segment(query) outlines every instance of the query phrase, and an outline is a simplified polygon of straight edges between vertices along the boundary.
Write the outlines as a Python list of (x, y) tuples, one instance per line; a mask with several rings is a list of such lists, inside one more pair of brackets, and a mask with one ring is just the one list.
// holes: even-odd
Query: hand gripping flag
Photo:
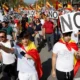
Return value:
[(29, 41), (29, 42), (28, 46), (27, 51), (22, 44), (18, 44), (19, 47), (26, 51), (26, 53), (32, 57), (35, 62), (36, 69), (38, 74), (39, 79), (42, 77), (43, 73), (41, 63), (38, 51), (37, 51), (35, 46), (33, 42)]

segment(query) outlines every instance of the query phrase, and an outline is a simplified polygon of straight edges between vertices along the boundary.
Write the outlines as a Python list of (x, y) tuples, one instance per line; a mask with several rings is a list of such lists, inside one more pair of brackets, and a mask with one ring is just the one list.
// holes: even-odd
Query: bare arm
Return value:
[(14, 32), (12, 32), (13, 41), (14, 40), (16, 40), (16, 37)]
[(52, 57), (52, 76), (55, 77), (56, 77), (56, 64), (57, 54), (54, 54), (53, 52)]
[(45, 40), (45, 28), (42, 28), (42, 34)]
[(0, 45), (0, 49), (1, 49), (6, 52), (9, 53), (13, 53), (14, 51), (14, 49), (13, 48), (9, 48), (4, 46), (1, 44)]
[(30, 55), (26, 54), (25, 53), (25, 57), (31, 59), (33, 59)]
[(80, 49), (79, 47), (78, 51), (75, 52), (75, 57), (78, 59), (80, 59)]

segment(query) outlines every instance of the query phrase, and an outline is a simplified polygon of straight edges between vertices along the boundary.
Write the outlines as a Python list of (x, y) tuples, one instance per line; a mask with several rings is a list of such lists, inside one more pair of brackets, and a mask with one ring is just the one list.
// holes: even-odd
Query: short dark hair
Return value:
[(29, 39), (30, 34), (28, 33), (30, 32), (24, 31), (20, 33), (19, 38), (22, 39), (26, 38)]
[(7, 24), (10, 22), (6, 21), (1, 22)]
[(6, 36), (7, 36), (7, 32), (4, 30), (0, 30), (0, 33), (4, 33), (5, 35)]
[(66, 32), (68, 33), (63, 33), (63, 36), (71, 36), (72, 32)]

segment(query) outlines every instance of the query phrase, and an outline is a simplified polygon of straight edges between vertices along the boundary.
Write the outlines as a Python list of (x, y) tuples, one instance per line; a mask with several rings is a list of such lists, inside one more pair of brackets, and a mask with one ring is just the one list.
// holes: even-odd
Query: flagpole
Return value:
[(73, 0), (71, 0), (71, 5), (73, 2)]
[(44, 7), (46, 8), (45, 4), (45, 0), (44, 1)]

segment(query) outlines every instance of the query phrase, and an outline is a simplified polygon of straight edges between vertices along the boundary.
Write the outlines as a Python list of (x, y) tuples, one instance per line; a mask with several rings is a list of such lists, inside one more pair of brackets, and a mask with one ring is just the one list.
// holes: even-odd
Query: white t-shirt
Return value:
[[(0, 51), (2, 55), (3, 63), (4, 64), (10, 64), (14, 63), (16, 58), (14, 54), (10, 53), (6, 53), (5, 51), (1, 50)], [(2, 44), (6, 47), (11, 48), (11, 44), (10, 41), (6, 41), (8, 42), (3, 43), (5, 42), (0, 42)]]
[(35, 64), (33, 60), (31, 58), (30, 60), (20, 54), (21, 51), (25, 52), (23, 49), (16, 45), (14, 46), (18, 59), (17, 66), (17, 70), (20, 72), (26, 73), (24, 72), (31, 73), (36, 73)]
[(52, 52), (55, 54), (57, 54), (56, 67), (57, 70), (64, 72), (69, 72), (73, 70), (74, 56), (74, 52), (73, 48), (70, 52), (68, 49), (65, 44), (58, 42), (53, 46), (53, 48)]

